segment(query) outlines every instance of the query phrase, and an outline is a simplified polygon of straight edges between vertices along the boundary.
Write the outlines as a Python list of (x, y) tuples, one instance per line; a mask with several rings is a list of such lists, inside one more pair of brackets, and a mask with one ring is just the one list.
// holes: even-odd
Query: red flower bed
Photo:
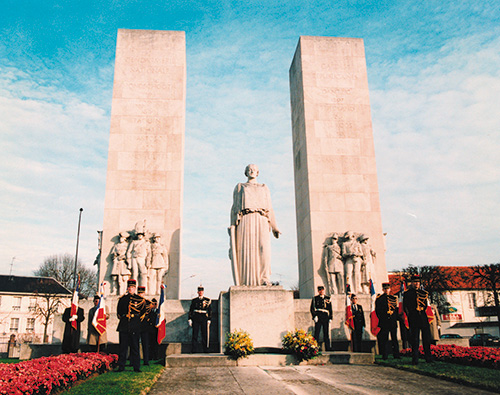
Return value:
[[(453, 345), (431, 345), (431, 351), (432, 355), (436, 360), (454, 363), (458, 364), (471, 365), (496, 369), (500, 369), (500, 349), (498, 348), (475, 346), (477, 347), (464, 347)], [(411, 355), (411, 349), (409, 348), (401, 351), (401, 355)], [(419, 353), (422, 357), (424, 354), (422, 345), (419, 348)]]
[(49, 357), (44, 357), (14, 364), (0, 364), (0, 394), (13, 394), (17, 395), (34, 394), (49, 394), (53, 391), (68, 388), (74, 383), (79, 380), (90, 376), (95, 373), (101, 373), (111, 369), (112, 365), (117, 361), (118, 356), (113, 354), (109, 355), (94, 353), (82, 353), (80, 354), (67, 354)]

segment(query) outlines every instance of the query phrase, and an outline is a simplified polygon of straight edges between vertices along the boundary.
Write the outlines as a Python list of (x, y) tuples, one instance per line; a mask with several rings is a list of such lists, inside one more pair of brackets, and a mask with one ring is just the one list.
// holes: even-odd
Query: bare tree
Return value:
[[(75, 263), (74, 257), (69, 254), (60, 254), (47, 257), (44, 261), (34, 273), (35, 276), (52, 277), (59, 281), (64, 286), (72, 291), (73, 287), (74, 261)], [(80, 276), (80, 295), (84, 298), (88, 297), (97, 292), (97, 270), (85, 267), (79, 259), (77, 267), (77, 272)]]
[(429, 294), (430, 301), (437, 306), (441, 313), (448, 313), (449, 303), (444, 295), (444, 292), (454, 288), (459, 285), (461, 278), (461, 273), (456, 269), (454, 267), (446, 268), (447, 270), (440, 266), (418, 266), (409, 265), (408, 267), (401, 270), (402, 277), (410, 277), (416, 274), (420, 275), (421, 279), (421, 285)]
[(473, 271), (473, 277), (479, 281), (483, 284), (493, 293), (494, 303), (497, 315), (498, 321), (499, 331), (500, 329), (500, 300), (499, 296), (500, 286), (500, 263), (496, 263), (494, 264), (474, 266)]

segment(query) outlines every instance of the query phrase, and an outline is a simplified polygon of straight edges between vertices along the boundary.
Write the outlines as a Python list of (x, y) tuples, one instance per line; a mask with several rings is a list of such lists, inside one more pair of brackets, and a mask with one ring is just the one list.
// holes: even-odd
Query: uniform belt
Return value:
[(314, 310), (324, 312), (326, 313), (329, 313), (329, 311), (325, 309), (319, 309), (317, 308)]
[(194, 310), (195, 314), (196, 313), (206, 314), (208, 312), (205, 310)]

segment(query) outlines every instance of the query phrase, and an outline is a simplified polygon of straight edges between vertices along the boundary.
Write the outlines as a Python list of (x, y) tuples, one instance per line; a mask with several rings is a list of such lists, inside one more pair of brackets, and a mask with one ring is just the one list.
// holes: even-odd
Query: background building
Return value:
[(66, 307), (70, 306), (72, 293), (53, 278), (45, 277), (32, 277), (22, 276), (0, 275), (0, 353), (6, 353), (9, 340), (14, 334), (17, 344), (25, 342), (40, 343), (44, 342), (44, 333), (48, 343), (52, 342), (52, 329), (55, 314), (62, 313)]

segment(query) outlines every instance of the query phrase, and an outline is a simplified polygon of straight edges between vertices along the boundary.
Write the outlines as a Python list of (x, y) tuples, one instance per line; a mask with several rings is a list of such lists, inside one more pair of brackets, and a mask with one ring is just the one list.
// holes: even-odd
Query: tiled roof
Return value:
[[(438, 269), (445, 280), (446, 288), (450, 290), (486, 289), (490, 289), (490, 287), (483, 279), (475, 277), (474, 274), (475, 267), (471, 266), (437, 266)], [(401, 280), (403, 273), (389, 273), (389, 281), (391, 285), (391, 291), (395, 293), (399, 292)], [(500, 288), (500, 283), (496, 285)]]
[(0, 292), (33, 294), (37, 293), (40, 294), (44, 293), (69, 295), (73, 294), (70, 291), (53, 278), (49, 277), (36, 277), (20, 276), (0, 275)]

